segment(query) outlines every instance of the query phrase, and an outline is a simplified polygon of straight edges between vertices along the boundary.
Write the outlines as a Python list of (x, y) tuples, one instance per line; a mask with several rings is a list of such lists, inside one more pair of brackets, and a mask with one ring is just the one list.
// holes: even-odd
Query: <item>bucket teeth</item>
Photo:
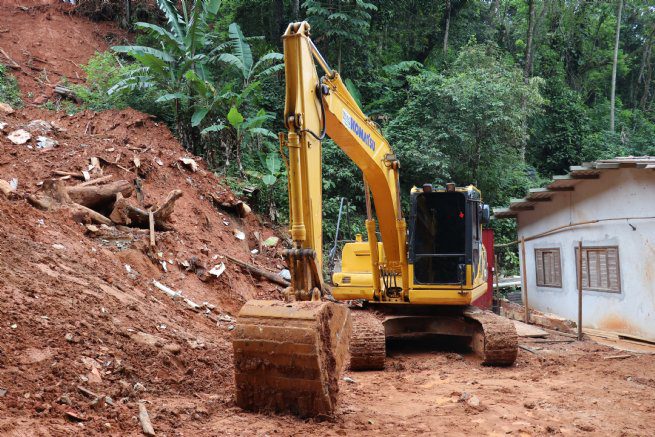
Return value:
[(270, 411), (295, 414), (305, 417), (310, 417), (333, 414), (336, 405), (339, 376), (348, 355), (348, 342), (351, 328), (349, 311), (346, 306), (328, 302), (300, 302), (288, 303), (277, 301), (256, 301), (248, 301), (240, 311), (233, 335), (236, 394), (237, 405), (245, 409), (256, 411)]

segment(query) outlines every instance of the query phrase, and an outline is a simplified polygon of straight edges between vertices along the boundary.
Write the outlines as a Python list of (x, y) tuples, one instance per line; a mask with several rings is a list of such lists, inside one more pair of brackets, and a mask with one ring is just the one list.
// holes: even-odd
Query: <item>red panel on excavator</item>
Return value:
[(493, 302), (493, 286), (495, 262), (494, 247), (494, 234), (492, 229), (483, 229), (482, 241), (486, 250), (488, 267), (487, 282), (488, 285), (486, 293), (475, 300), (472, 304), (483, 309), (490, 309)]

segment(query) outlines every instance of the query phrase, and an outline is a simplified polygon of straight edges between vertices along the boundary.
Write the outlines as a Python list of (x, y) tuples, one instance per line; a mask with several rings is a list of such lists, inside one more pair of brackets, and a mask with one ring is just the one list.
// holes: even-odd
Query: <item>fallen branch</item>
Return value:
[(538, 355), (537, 351), (536, 350), (529, 347), (522, 345), (517, 346), (521, 349), (525, 350), (533, 354)]
[(71, 172), (58, 170), (54, 170), (56, 171), (53, 171), (53, 175), (58, 176), (67, 176), (76, 178), (80, 179), (84, 179), (84, 177), (83, 173), (79, 172)]
[(619, 359), (624, 359), (633, 357), (634, 356), (629, 354), (625, 354), (623, 355), (607, 356), (603, 358), (604, 360)]
[(144, 403), (140, 402), (139, 405), (139, 420), (144, 434), (150, 436), (155, 436), (154, 429), (152, 425), (146, 408)]
[(99, 184), (105, 182), (106, 182), (114, 177), (110, 174), (99, 178), (90, 180), (76, 185), (78, 188), (90, 186)]
[(116, 193), (120, 193), (124, 197), (130, 197), (133, 191), (133, 185), (125, 179), (104, 185), (96, 186), (81, 186), (82, 184), (68, 188), (67, 193), (72, 201), (81, 205), (91, 208), (106, 207), (111, 205), (116, 197)]
[(150, 245), (153, 249), (156, 245), (155, 232), (155, 224), (154, 215), (151, 209), (148, 212), (149, 223)]
[[(149, 212), (129, 203), (127, 199), (117, 195), (113, 210), (109, 217), (114, 223), (119, 224), (140, 227), (146, 229), (150, 228)], [(180, 190), (173, 190), (168, 195), (160, 207), (152, 211), (156, 230), (165, 231), (171, 230), (170, 217), (174, 210), (174, 204), (184, 193)]]
[(75, 103), (79, 103), (82, 101), (81, 100), (77, 94), (69, 88), (61, 86), (62, 85), (58, 85), (56, 86), (55, 86), (53, 92), (61, 96), (69, 99), (74, 101)]
[(95, 223), (109, 225), (113, 224), (111, 220), (105, 216), (91, 209), (79, 204), (75, 203), (70, 204), (66, 206), (71, 212), (73, 219), (77, 222), (86, 224), (90, 222)]
[(2, 53), (5, 58), (11, 63), (10, 67), (16, 69), (21, 69), (20, 65), (13, 60), (1, 47), (0, 49), (0, 53)]
[(234, 263), (245, 269), (250, 272), (255, 274), (276, 284), (280, 285), (284, 287), (289, 287), (290, 283), (278, 275), (273, 273), (268, 272), (257, 267), (253, 265), (237, 259), (232, 257), (226, 254), (225, 257)]

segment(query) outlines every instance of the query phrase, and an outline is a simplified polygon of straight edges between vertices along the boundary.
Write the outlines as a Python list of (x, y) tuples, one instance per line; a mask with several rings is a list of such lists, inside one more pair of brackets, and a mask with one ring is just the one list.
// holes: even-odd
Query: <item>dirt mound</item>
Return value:
[(85, 75), (79, 65), (85, 64), (94, 53), (106, 50), (109, 46), (118, 44), (127, 38), (127, 34), (109, 23), (103, 22), (95, 22), (73, 15), (73, 6), (56, 0), (3, 0), (0, 4), (0, 50), (0, 62), (10, 67), (9, 71), (17, 77), (23, 97), (28, 103), (42, 104), (52, 97), (54, 86), (63, 80), (73, 83), (83, 83)]
[[(0, 117), (8, 125), (0, 138), (0, 179), (17, 182), (17, 191), (8, 198), (0, 194), (0, 378), (0, 417), (0, 433), (23, 432), (37, 421), (48, 424), (44, 434), (82, 425), (88, 430), (120, 432), (135, 431), (136, 400), (171, 396), (192, 397), (200, 392), (212, 397), (210, 402), (202, 402), (198, 412), (192, 408), (187, 414), (207, 415), (215, 408), (232, 402), (232, 367), (230, 333), (234, 315), (246, 299), (280, 297), (280, 286), (257, 280), (228, 259), (233, 257), (276, 273), (283, 264), (277, 249), (258, 244), (274, 233), (262, 225), (253, 213), (241, 218), (233, 208), (239, 200), (196, 158), (197, 172), (179, 158), (190, 158), (166, 128), (144, 114), (131, 110), (98, 113), (86, 112), (73, 116), (33, 108)], [(156, 204), (175, 188), (183, 191), (172, 215), (172, 231), (156, 232), (156, 249), (149, 248), (149, 230), (125, 226), (89, 226), (76, 222), (68, 210), (39, 211), (24, 199), (42, 191), (43, 182), (60, 177), (68, 187), (82, 184), (82, 172), (89, 169), (91, 158), (98, 158), (103, 174), (91, 172), (91, 178), (107, 177), (136, 183), (143, 208)], [(153, 410), (159, 431), (177, 425), (180, 411)], [(21, 128), (32, 131), (32, 140), (17, 146), (6, 139), (6, 133)], [(40, 149), (35, 138), (40, 135), (58, 142), (53, 148)], [(218, 278), (206, 272), (214, 266), (226, 266)], [(183, 295), (174, 300), (161, 290), (167, 288)], [(32, 418), (17, 425), (13, 417), (27, 417)], [(81, 177), (60, 176), (66, 173)], [(245, 239), (236, 238), (241, 231)]]

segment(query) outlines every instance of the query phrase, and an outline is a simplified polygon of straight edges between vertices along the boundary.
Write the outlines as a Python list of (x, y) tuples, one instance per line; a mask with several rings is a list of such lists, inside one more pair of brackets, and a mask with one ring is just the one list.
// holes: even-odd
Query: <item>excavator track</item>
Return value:
[(474, 307), (469, 307), (464, 312), (464, 316), (469, 320), (477, 324), (478, 329), (474, 334), (471, 341), (471, 348), (483, 359), (482, 364), (493, 366), (510, 366), (515, 362), (518, 350), (518, 336), (514, 325), (511, 320), (501, 317), (491, 312), (482, 310)]
[(297, 414), (304, 417), (327, 416), (334, 414), (337, 399), (339, 375), (348, 355), (348, 340), (351, 328), (349, 311), (346, 306), (329, 302), (292, 302), (252, 300), (247, 302), (240, 311), (233, 334), (234, 365), (235, 369), (236, 401), (237, 405), (247, 410)]
[(352, 330), (350, 341), (350, 369), (354, 371), (373, 370), (383, 370), (386, 356), (385, 331), (383, 324), (374, 314), (368, 311), (360, 310), (351, 310)]

